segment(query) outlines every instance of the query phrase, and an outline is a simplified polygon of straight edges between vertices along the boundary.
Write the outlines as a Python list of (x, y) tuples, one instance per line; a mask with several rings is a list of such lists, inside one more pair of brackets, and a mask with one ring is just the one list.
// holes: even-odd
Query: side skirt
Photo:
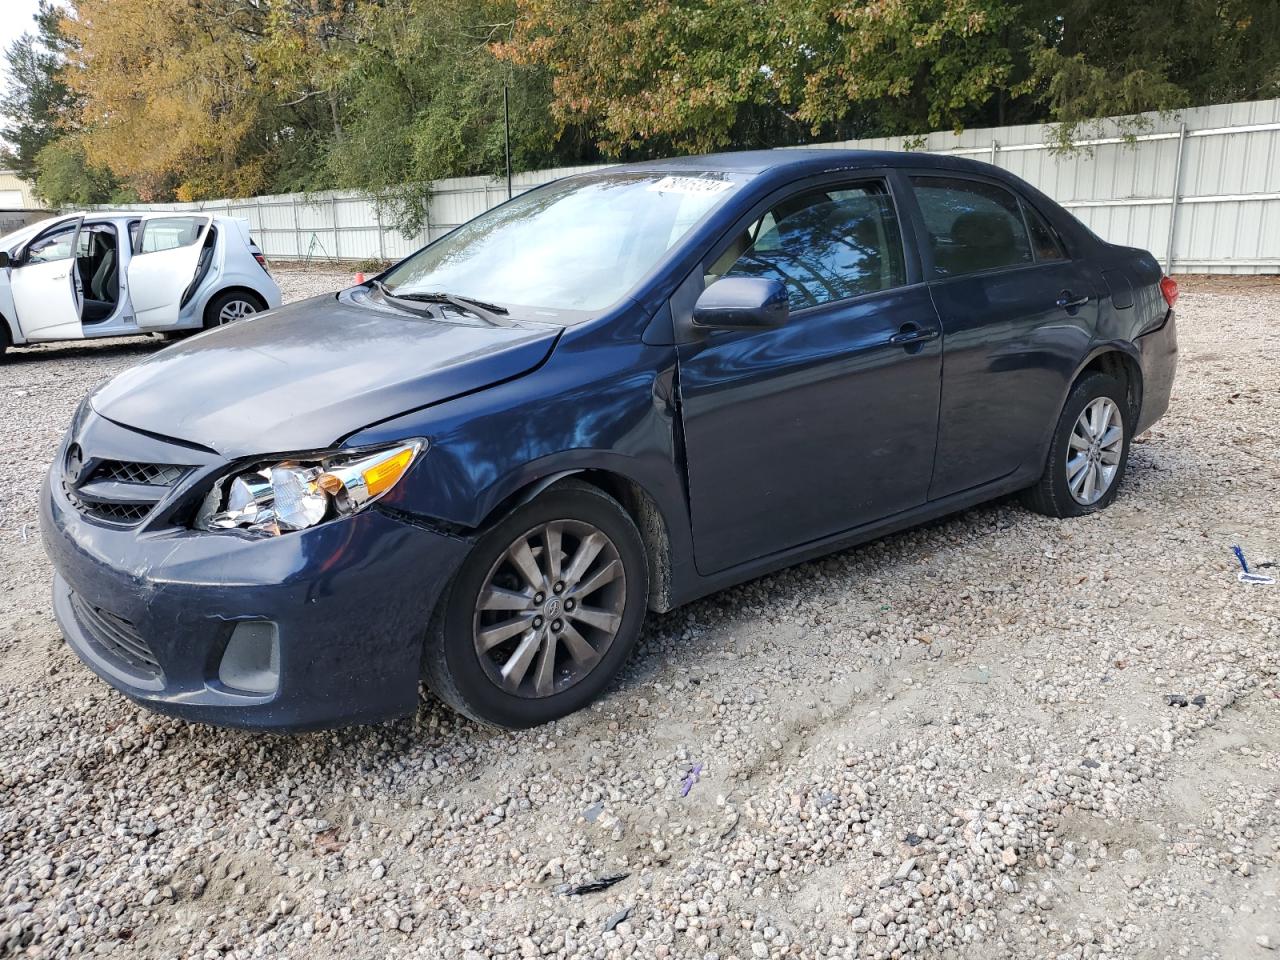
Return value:
[[(673, 607), (688, 603), (710, 594), (809, 560), (868, 542), (998, 498), (1030, 486), (1039, 475), (1039, 466), (1032, 470), (1025, 468), (989, 484), (967, 490), (869, 524), (736, 566), (707, 577), (695, 576), (683, 578), (682, 582), (673, 585)], [(692, 565), (685, 565), (686, 573)]]

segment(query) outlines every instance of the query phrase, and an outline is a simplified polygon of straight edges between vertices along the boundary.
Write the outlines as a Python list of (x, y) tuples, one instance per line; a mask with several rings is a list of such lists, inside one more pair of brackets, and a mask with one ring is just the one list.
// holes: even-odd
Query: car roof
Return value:
[(999, 174), (999, 168), (966, 158), (920, 152), (805, 148), (779, 148), (767, 150), (750, 150), (671, 158), (631, 163), (606, 168), (610, 171), (692, 170), (756, 175), (768, 172), (788, 171), (798, 175), (832, 169), (906, 166)]

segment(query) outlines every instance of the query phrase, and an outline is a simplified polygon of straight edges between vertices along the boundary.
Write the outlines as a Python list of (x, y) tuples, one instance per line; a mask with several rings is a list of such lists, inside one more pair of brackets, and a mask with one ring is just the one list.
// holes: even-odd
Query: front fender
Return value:
[(431, 445), (409, 475), (383, 500), (388, 507), (469, 530), (481, 528), (499, 507), (530, 486), (568, 472), (605, 471), (639, 488), (659, 508), (675, 555), (692, 555), (673, 384), (676, 356), (673, 347), (618, 342), (603, 332), (569, 331), (543, 366), (527, 375), (357, 432), (345, 441), (351, 446), (392, 442), (410, 436), (425, 436)]

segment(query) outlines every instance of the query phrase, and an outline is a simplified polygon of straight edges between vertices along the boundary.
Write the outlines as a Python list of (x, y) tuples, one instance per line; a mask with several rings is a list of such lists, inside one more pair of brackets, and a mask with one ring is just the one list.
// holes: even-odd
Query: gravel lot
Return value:
[[(226, 732), (159, 718), (132, 705), (89, 674), (63, 646), (49, 610), (48, 568), (36, 530), (36, 486), (74, 407), (87, 388), (157, 349), (150, 340), (16, 350), (0, 377), (0, 956), (467, 958), (496, 957), (686, 958), (847, 957), (1272, 957), (1280, 939), (1280, 588), (1239, 584), (1229, 548), (1239, 542), (1256, 565), (1280, 556), (1280, 284), (1221, 280), (1183, 286), (1180, 375), (1170, 415), (1137, 443), (1120, 501), (1096, 518), (1059, 523), (1002, 502), (745, 585), (652, 621), (621, 681), (600, 705), (548, 728), (513, 734), (483, 730), (426, 701), (415, 718), (379, 727), (289, 738)], [(288, 298), (335, 288), (349, 275), (279, 271)], [(566, 887), (617, 874), (626, 878), (601, 892), (571, 894)], [(682, 782), (697, 764), (701, 775), (683, 797)]]

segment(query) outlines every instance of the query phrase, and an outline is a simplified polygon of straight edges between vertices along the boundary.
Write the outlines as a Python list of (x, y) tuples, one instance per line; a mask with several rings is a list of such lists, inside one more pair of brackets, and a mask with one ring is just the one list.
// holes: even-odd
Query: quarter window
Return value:
[(1027, 202), (1022, 201), (1022, 208), (1025, 214), (1036, 261), (1049, 261), (1066, 259), (1064, 251), (1055, 231), (1040, 213)]
[(901, 236), (889, 193), (881, 181), (869, 181), (834, 189), (819, 189), (785, 199), (758, 219), (719, 257), (704, 277), (707, 285), (722, 277), (757, 277), (779, 280), (786, 286), (792, 310), (816, 306), (902, 285), (906, 280)]
[(936, 272), (942, 276), (956, 276), (1033, 262), (1032, 248), (1017, 198), (1002, 187), (977, 181), (937, 177), (913, 177), (912, 181), (931, 244)]

